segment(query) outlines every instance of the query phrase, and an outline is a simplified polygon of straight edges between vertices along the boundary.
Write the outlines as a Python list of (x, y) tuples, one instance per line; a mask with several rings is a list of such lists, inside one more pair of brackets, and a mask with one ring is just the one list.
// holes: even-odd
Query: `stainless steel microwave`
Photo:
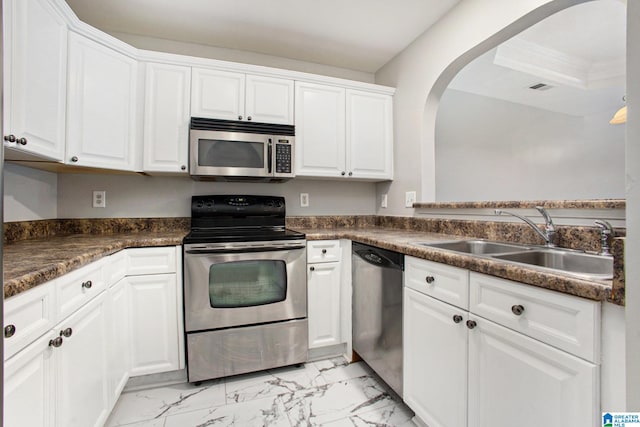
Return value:
[(189, 171), (192, 178), (198, 180), (247, 181), (280, 182), (294, 177), (295, 139), (294, 126), (251, 122), (245, 122), (198, 118), (192, 118), (190, 130)]

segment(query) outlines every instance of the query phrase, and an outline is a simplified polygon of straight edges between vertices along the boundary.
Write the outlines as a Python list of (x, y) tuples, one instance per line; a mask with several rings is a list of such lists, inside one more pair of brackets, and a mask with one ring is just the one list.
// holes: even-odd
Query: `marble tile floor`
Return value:
[(306, 363), (299, 367), (294, 366), (204, 382), (199, 386), (188, 384), (180, 384), (123, 393), (106, 423), (106, 427), (126, 426), (131, 427), (194, 427), (217, 426), (275, 426), (279, 427), (316, 426), (345, 427), (350, 426), (413, 427), (411, 410), (402, 403), (401, 399), (380, 380), (363, 361), (349, 364), (341, 358)]

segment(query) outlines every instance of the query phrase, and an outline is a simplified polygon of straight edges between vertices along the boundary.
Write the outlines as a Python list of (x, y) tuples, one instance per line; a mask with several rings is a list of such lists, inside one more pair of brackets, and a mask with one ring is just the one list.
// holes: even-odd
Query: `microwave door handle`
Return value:
[(268, 144), (268, 155), (267, 153), (268, 161), (268, 174), (272, 174), (272, 170), (273, 166), (272, 167), (273, 159), (272, 161), (273, 153), (272, 155), (273, 150), (271, 137), (270, 139), (269, 137)]

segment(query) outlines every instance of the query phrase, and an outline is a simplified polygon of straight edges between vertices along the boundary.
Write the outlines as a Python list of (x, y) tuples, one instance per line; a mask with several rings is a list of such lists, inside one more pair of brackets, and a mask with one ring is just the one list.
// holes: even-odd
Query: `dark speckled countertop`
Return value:
[[(624, 306), (624, 284), (623, 265), (616, 265), (615, 280), (598, 282), (579, 279), (571, 276), (546, 272), (497, 260), (416, 245), (419, 242), (425, 242), (462, 239), (466, 237), (483, 237), (492, 240), (513, 240), (492, 238), (470, 231), (479, 224), (482, 230), (491, 230), (487, 223), (443, 224), (445, 232), (424, 231), (424, 225), (411, 218), (378, 218), (366, 217), (328, 217), (319, 221), (307, 217), (287, 218), (287, 226), (305, 233), (308, 240), (347, 239), (396, 251), (408, 255), (430, 260), (597, 301), (607, 301)], [(105, 229), (114, 230), (114, 220), (83, 223), (81, 229), (66, 234), (55, 228), (61, 225), (48, 222), (36, 224), (35, 228), (45, 228), (49, 236), (38, 238), (24, 238), (24, 227), (20, 224), (5, 224), (5, 240), (7, 228), (15, 227), (14, 235), (21, 236), (4, 244), (4, 294), (7, 298), (63, 275), (84, 265), (125, 248), (181, 245), (189, 225), (182, 220), (176, 221), (171, 220), (158, 226), (156, 222), (150, 225), (140, 220), (132, 227), (129, 220), (121, 221), (113, 233), (107, 233)], [(621, 261), (624, 245), (613, 245)], [(454, 225), (456, 230), (468, 231), (462, 234), (452, 234), (447, 227)], [(72, 221), (71, 226), (78, 228), (78, 221)], [(137, 231), (130, 231), (127, 227), (131, 228), (142, 227)], [(68, 225), (63, 224), (62, 229), (71, 230)], [(621, 283), (617, 291), (615, 283)], [(31, 222), (28, 226), (34, 228)], [(520, 238), (522, 233), (516, 233)]]
[(4, 292), (5, 299), (53, 279), (125, 248), (136, 247), (170, 246), (181, 245), (186, 231), (162, 232), (142, 231), (133, 233), (103, 234), (79, 234), (56, 236), (27, 240), (22, 240), (5, 244), (3, 248)]
[(386, 228), (346, 228), (318, 229), (296, 228), (306, 234), (308, 240), (340, 239), (347, 239), (399, 252), (407, 255), (442, 263), (531, 285), (597, 301), (607, 301), (623, 306), (623, 300), (612, 293), (612, 281), (592, 281), (576, 278), (572, 276), (547, 272), (479, 256), (471, 255), (417, 245), (420, 242), (431, 242), (463, 239), (464, 237), (445, 234)]

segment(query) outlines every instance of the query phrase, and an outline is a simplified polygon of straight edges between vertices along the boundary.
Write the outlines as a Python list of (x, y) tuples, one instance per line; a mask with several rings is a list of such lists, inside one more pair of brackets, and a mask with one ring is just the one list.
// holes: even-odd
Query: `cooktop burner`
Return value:
[(207, 196), (193, 196), (191, 206), (191, 231), (184, 239), (184, 243), (208, 243), (231, 242), (269, 241), (304, 239), (306, 235), (285, 228), (285, 216), (286, 210), (284, 197), (272, 196), (230, 195), (209, 195)]

